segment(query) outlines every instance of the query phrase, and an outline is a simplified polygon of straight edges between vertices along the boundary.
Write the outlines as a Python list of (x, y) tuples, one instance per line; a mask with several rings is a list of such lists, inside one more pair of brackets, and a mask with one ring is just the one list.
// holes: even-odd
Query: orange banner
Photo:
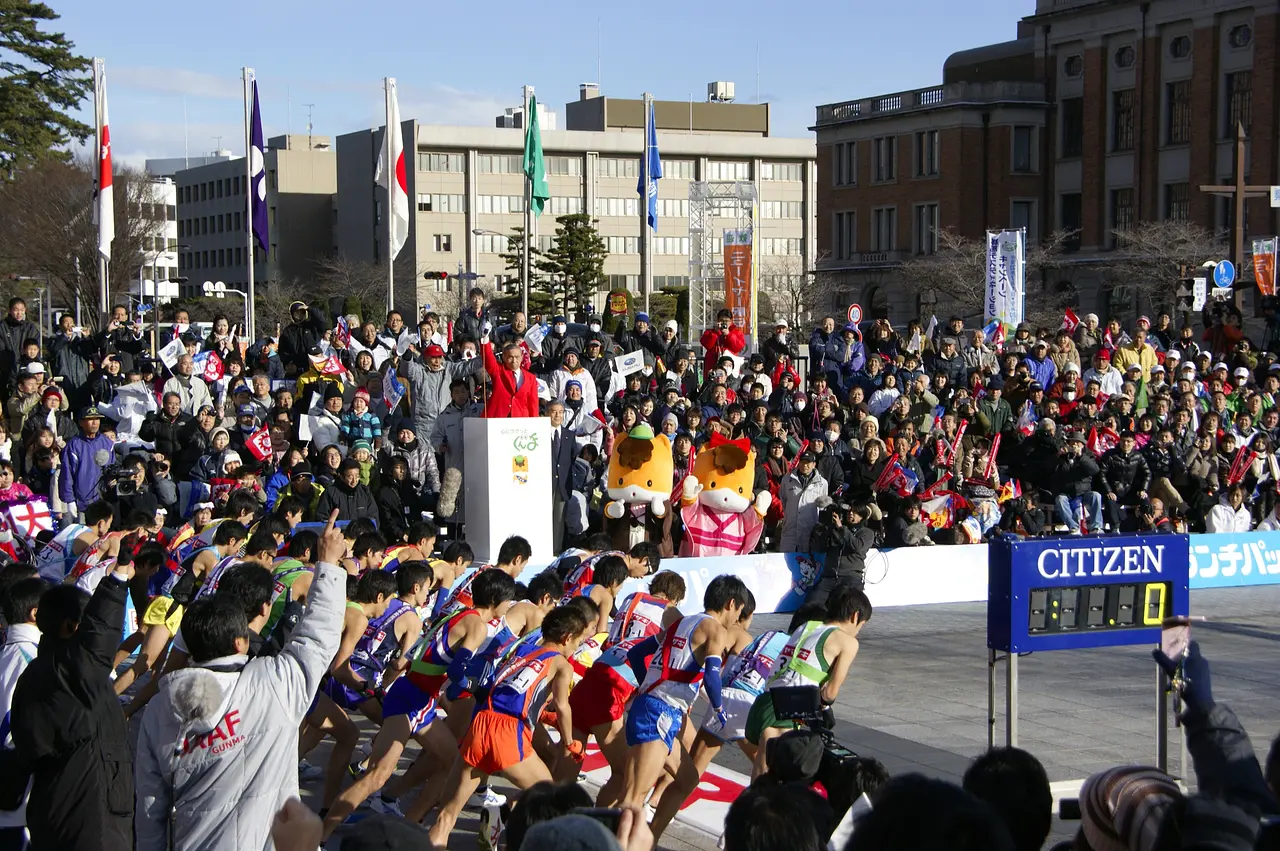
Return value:
[(1253, 239), (1253, 261), (1255, 281), (1260, 291), (1263, 296), (1275, 296), (1277, 238)]
[(752, 232), (750, 228), (725, 230), (723, 236), (725, 297), (725, 308), (731, 311), (733, 323), (742, 328), (745, 334), (750, 336), (754, 330), (751, 326), (752, 304)]

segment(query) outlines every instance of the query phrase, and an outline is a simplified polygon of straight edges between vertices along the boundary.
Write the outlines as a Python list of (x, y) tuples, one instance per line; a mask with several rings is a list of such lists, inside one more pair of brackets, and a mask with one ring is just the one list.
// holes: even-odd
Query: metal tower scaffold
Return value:
[[(758, 194), (756, 183), (749, 181), (699, 181), (689, 183), (689, 236), (690, 242), (689, 279), (690, 319), (686, 331), (689, 342), (696, 341), (704, 329), (714, 324), (715, 313), (724, 298), (724, 272), (723, 231), (751, 229), (753, 234)], [(753, 252), (753, 265), (757, 253)]]

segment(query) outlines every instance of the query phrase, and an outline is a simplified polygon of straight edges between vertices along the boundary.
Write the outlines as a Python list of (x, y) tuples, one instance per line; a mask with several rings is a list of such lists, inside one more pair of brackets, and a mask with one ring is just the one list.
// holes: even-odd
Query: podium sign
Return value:
[(464, 474), (463, 479), (466, 537), (478, 560), (493, 563), (502, 544), (510, 535), (519, 535), (528, 540), (532, 548), (532, 563), (547, 563), (553, 558), (552, 515), (553, 478), (550, 453), (551, 427), (549, 418), (469, 418), (464, 420)]

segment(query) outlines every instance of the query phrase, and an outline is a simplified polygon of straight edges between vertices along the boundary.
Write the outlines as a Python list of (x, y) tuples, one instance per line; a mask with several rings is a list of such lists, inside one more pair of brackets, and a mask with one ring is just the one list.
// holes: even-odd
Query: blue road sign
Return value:
[(1215, 265), (1213, 272), (1213, 280), (1216, 287), (1221, 288), (1231, 287), (1234, 282), (1236, 274), (1235, 268), (1232, 262), (1228, 260), (1222, 260)]

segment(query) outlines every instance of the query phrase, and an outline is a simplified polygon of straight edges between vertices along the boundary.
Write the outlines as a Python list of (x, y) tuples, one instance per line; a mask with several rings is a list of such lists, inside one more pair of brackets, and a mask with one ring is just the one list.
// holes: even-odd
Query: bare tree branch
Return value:
[(1113, 231), (1118, 247), (1112, 262), (1113, 279), (1119, 283), (1133, 287), (1139, 297), (1150, 303), (1154, 308), (1168, 310), (1174, 306), (1177, 282), (1182, 276), (1183, 270), (1192, 271), (1205, 261), (1220, 259), (1228, 250), (1226, 244), (1211, 231), (1194, 223), (1166, 220), (1140, 222), (1125, 230)]
[(759, 284), (762, 298), (759, 307), (759, 320), (762, 327), (768, 327), (780, 320), (786, 320), (792, 328), (808, 327), (816, 315), (825, 313), (841, 290), (837, 275), (819, 270), (826, 258), (824, 254), (817, 258), (814, 269), (805, 270), (802, 256), (794, 255), (762, 257), (760, 261)]

